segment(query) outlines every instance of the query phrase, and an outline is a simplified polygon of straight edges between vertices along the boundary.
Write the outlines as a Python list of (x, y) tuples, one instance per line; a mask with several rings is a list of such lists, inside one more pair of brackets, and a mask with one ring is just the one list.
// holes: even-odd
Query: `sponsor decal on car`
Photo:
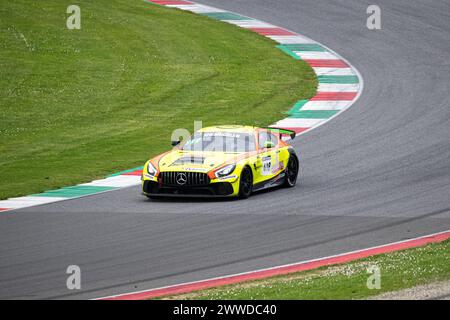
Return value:
[(207, 172), (208, 170), (204, 168), (184, 168), (184, 171), (190, 171), (203, 172)]

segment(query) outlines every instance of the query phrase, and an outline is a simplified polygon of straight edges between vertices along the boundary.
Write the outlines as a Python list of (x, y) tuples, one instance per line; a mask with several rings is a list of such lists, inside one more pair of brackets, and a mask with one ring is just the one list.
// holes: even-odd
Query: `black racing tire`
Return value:
[(247, 166), (243, 168), (243, 169), (240, 176), (239, 191), (239, 198), (242, 199), (247, 199), (251, 194), (253, 190), (253, 175), (251, 169)]
[(297, 156), (293, 154), (291, 154), (289, 158), (288, 163), (285, 170), (285, 177), (284, 186), (290, 188), (295, 186), (296, 185), (299, 169), (299, 162)]

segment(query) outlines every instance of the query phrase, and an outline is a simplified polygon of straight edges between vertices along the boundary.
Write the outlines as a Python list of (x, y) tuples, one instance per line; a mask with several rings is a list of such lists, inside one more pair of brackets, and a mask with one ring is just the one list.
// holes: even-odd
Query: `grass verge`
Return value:
[[(318, 82), (311, 68), (305, 63), (292, 59), (274, 47), (273, 42), (249, 31), (204, 17), (135, 0), (62, 1), (58, 0), (36, 1), (17, 0), (3, 2), (0, 12), (0, 199), (34, 193), (100, 178), (106, 174), (141, 165), (146, 159), (169, 148), (171, 132), (177, 127), (192, 130), (194, 120), (203, 120), (203, 125), (232, 124), (267, 125), (284, 117), (283, 113), (297, 100), (313, 97)], [(72, 3), (81, 7), (81, 30), (67, 30), (66, 25), (66, 9)]]
[[(384, 254), (359, 260), (346, 264), (329, 266), (309, 271), (296, 273), (259, 280), (240, 283), (191, 293), (166, 297), (163, 299), (187, 299), (191, 300), (214, 299), (247, 300), (282, 299), (360, 299), (387, 292), (408, 288), (427, 283), (450, 279), (450, 239), (441, 243), (427, 245), (427, 246)], [(368, 289), (367, 280), (370, 275), (367, 270), (370, 266), (378, 266), (381, 276), (381, 289)]]

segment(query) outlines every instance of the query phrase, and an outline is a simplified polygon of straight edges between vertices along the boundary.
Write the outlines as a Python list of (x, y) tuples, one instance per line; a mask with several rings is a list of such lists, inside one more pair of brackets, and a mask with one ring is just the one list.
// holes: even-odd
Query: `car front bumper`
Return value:
[(186, 185), (179, 185), (176, 180), (176, 175), (181, 172), (159, 172), (158, 176), (153, 176), (144, 173), (142, 176), (142, 191), (145, 196), (179, 196), (186, 197), (191, 196), (206, 197), (231, 197), (239, 195), (239, 176), (235, 174), (230, 175), (226, 177), (210, 179), (206, 174), (199, 172), (195, 173), (191, 172), (183, 172), (187, 178)]
[(142, 184), (142, 190), (144, 195), (149, 196), (174, 196), (189, 197), (193, 196), (202, 197), (230, 197), (238, 195), (238, 186), (233, 186), (237, 183), (224, 182), (220, 182), (210, 183), (206, 185), (198, 186), (185, 186), (165, 185), (156, 181), (144, 180)]

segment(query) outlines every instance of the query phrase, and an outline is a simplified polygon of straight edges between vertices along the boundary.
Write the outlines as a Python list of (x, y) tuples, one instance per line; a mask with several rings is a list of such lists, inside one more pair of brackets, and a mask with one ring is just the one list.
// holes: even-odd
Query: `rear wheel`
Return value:
[(287, 187), (294, 187), (296, 183), (299, 169), (299, 164), (298, 160), (296, 156), (291, 154), (285, 171), (285, 179), (284, 186)]
[(253, 178), (251, 169), (245, 166), (241, 173), (240, 179), (239, 190), (239, 196), (241, 199), (245, 199), (249, 197), (251, 195), (253, 188)]

